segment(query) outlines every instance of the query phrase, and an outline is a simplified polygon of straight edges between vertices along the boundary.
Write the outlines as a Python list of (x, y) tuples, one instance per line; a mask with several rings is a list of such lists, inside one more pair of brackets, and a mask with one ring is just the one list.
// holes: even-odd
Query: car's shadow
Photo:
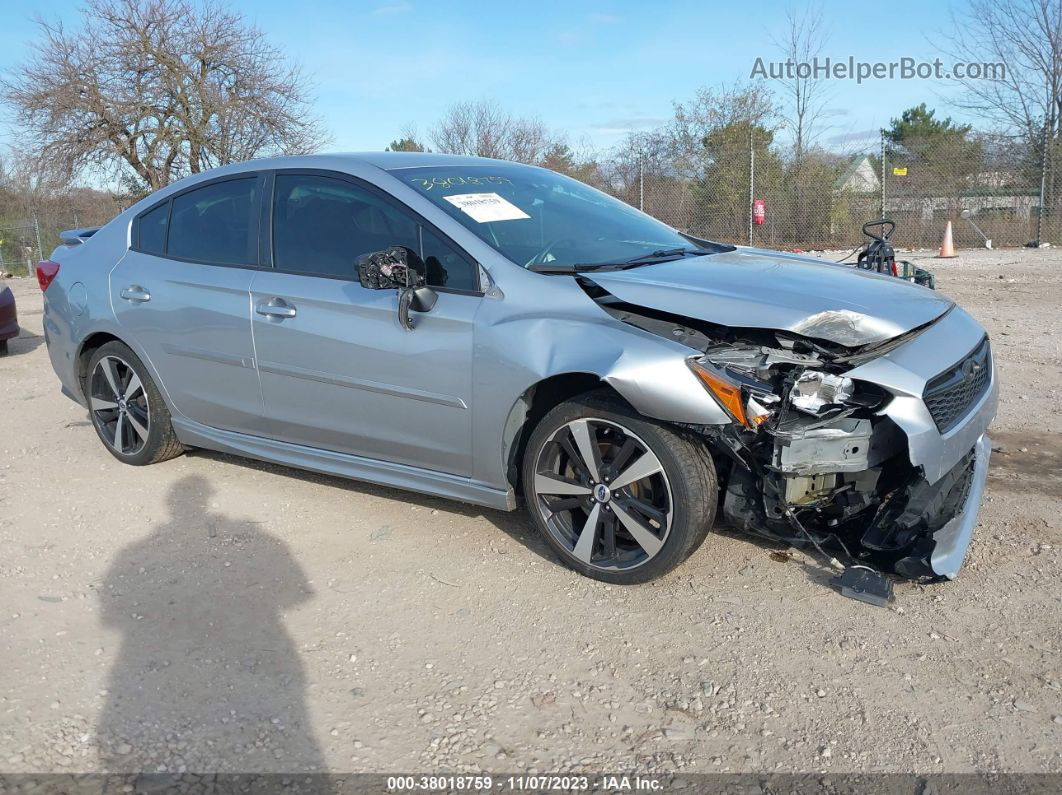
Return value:
[[(541, 537), (523, 507), (513, 512), (502, 511), (376, 484), (308, 471), (220, 452), (197, 448), (187, 454), (260, 471), (276, 473), (310, 483), (321, 484), (350, 492), (389, 499), (404, 504), (470, 518), (482, 517), (537, 556), (563, 568), (563, 563)], [(712, 533), (756, 548), (759, 553), (778, 562), (800, 565), (809, 580), (819, 585), (828, 586), (835, 573), (826, 566), (807, 561), (802, 555), (793, 555), (793, 548), (784, 542), (745, 532), (723, 523), (718, 515)]]
[(8, 340), (8, 349), (7, 358), (28, 354), (45, 343), (45, 336), (31, 332), (22, 327), (18, 336)]
[(530, 551), (559, 565), (560, 561), (539, 535), (531, 520), (523, 510), (508, 512), (372, 483), (313, 472), (215, 451), (197, 448), (189, 451), (188, 455), (205, 458), (265, 472), (281, 473), (285, 476), (311, 483), (321, 484), (351, 492), (390, 499), (404, 504), (470, 518), (482, 517)]

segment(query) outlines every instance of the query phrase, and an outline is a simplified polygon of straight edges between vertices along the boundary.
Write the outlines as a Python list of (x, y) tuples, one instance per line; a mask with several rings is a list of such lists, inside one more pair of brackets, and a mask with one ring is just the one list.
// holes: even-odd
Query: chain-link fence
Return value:
[(43, 258), (41, 253), (42, 249), (37, 225), (31, 221), (0, 226), (0, 271), (20, 276), (32, 274), (36, 263)]
[(59, 233), (66, 229), (102, 225), (122, 210), (125, 202), (98, 193), (81, 202), (80, 206), (67, 206), (52, 200), (42, 199), (27, 207), (0, 215), (0, 271), (20, 276), (33, 274), (37, 262), (46, 257), (59, 243)]
[[(957, 247), (982, 247), (987, 237), (995, 247), (1045, 243), (1062, 244), (1062, 141), (1034, 141), (1018, 136), (953, 133), (893, 141), (883, 132), (841, 154), (815, 150), (797, 153), (779, 148), (770, 132), (755, 126), (735, 124), (705, 135), (695, 156), (676, 154), (662, 147), (653, 155), (617, 163), (599, 184), (614, 195), (675, 227), (708, 239), (789, 250), (831, 249), (850, 250), (863, 242), (862, 223), (885, 216), (898, 223), (892, 240), (898, 247), (939, 247), (947, 221), (951, 221)], [(104, 224), (129, 201), (99, 192), (74, 189), (64, 197), (43, 197), (0, 209), (0, 270), (26, 276), (58, 243), (61, 229)]]
[(884, 216), (898, 223), (892, 240), (900, 247), (938, 247), (948, 220), (952, 222), (956, 246), (983, 246), (987, 237), (995, 247), (1062, 242), (1062, 143), (1044, 146), (1013, 135), (946, 135), (890, 142), (885, 134), (843, 155), (817, 150), (796, 155), (782, 152), (772, 144), (771, 135), (746, 127), (715, 140), (706, 137), (707, 163), (694, 176), (682, 175), (680, 168), (670, 168), (661, 173), (641, 168), (633, 178), (611, 187), (613, 194), (678, 228), (711, 239), (781, 249), (849, 249), (863, 242), (862, 223)]
[(896, 241), (903, 245), (923, 247), (939, 245), (942, 231), (948, 221), (952, 221), (956, 246), (983, 246), (986, 237), (998, 246), (1023, 245), (1042, 237), (1041, 216), (1041, 179), (1043, 167), (1042, 147), (1030, 147), (1022, 139), (1006, 136), (948, 137), (922, 138), (884, 146), (883, 190), (885, 215), (896, 221), (898, 226)]

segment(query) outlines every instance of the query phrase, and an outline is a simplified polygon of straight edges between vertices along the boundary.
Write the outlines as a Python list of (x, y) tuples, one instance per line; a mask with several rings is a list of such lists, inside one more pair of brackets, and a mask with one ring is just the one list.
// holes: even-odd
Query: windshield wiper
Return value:
[(661, 249), (625, 260), (599, 264), (604, 267), (608, 267), (619, 270), (668, 261), (687, 256), (701, 256), (713, 253), (708, 251), (683, 247), (677, 247), (668, 249)]
[(684, 256), (688, 254), (695, 255), (709, 254), (710, 252), (682, 247), (656, 250), (648, 254), (638, 256), (624, 261), (623, 264), (642, 264), (648, 262), (669, 258)]
[(714, 253), (706, 250), (678, 247), (670, 249), (661, 249), (626, 260), (609, 261), (594, 263), (579, 263), (564, 265), (552, 265), (548, 264), (529, 266), (531, 271), (547, 273), (563, 273), (584, 272), (598, 270), (619, 270), (667, 261), (689, 255), (694, 256), (701, 256)]
[(556, 265), (550, 264), (539, 264), (528, 266), (528, 269), (534, 272), (550, 274), (567, 274), (579, 272), (585, 272), (616, 267), (616, 263), (587, 263), (565, 264)]

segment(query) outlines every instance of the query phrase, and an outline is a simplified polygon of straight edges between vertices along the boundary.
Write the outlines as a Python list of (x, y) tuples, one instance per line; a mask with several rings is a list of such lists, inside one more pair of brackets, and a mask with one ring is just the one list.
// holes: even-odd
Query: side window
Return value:
[(362, 255), (396, 245), (406, 246), (415, 251), (419, 249), (417, 223), (372, 193), (343, 180), (319, 175), (278, 174), (275, 180), (273, 216), (273, 254), (275, 267), (280, 270), (352, 279), (356, 278), (356, 262)]
[(174, 198), (166, 253), (169, 256), (216, 264), (241, 265), (255, 264), (257, 259), (257, 243), (252, 222), (255, 207), (256, 177), (229, 180), (205, 186)]
[(166, 202), (139, 217), (138, 238), (137, 248), (145, 253), (163, 256), (165, 249), (166, 231), (170, 207), (170, 203)]
[(426, 265), (427, 273), (427, 282), (430, 286), (469, 291), (477, 289), (477, 280), (474, 266), (455, 252), (453, 248), (429, 230), (422, 227), (422, 248), (421, 255)]

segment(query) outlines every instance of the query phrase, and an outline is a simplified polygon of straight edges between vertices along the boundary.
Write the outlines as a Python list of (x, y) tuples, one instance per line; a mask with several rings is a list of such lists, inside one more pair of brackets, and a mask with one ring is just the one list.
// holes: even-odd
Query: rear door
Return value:
[[(473, 321), (482, 300), (478, 287), (478, 266), (436, 232), (376, 188), (343, 175), (318, 172), (277, 172), (263, 239), (272, 250), (274, 270), (256, 273), (252, 291), (254, 341), (271, 437), (294, 443), (462, 475), (471, 473), (471, 404)], [(357, 281), (356, 262), (363, 254), (402, 244), (420, 253), (440, 297), (431, 312), (415, 315), (416, 330), (406, 332), (397, 321), (397, 291), (363, 289)]]
[(258, 261), (258, 230), (263, 178), (254, 172), (203, 183), (174, 196), (141, 214), (134, 222), (132, 248), (110, 274), (111, 301), (118, 323), (128, 332), (126, 338), (153, 364), (175, 409), (188, 418), (216, 428), (260, 434), (264, 422), (260, 385), (255, 367), (250, 322), (250, 286)]

